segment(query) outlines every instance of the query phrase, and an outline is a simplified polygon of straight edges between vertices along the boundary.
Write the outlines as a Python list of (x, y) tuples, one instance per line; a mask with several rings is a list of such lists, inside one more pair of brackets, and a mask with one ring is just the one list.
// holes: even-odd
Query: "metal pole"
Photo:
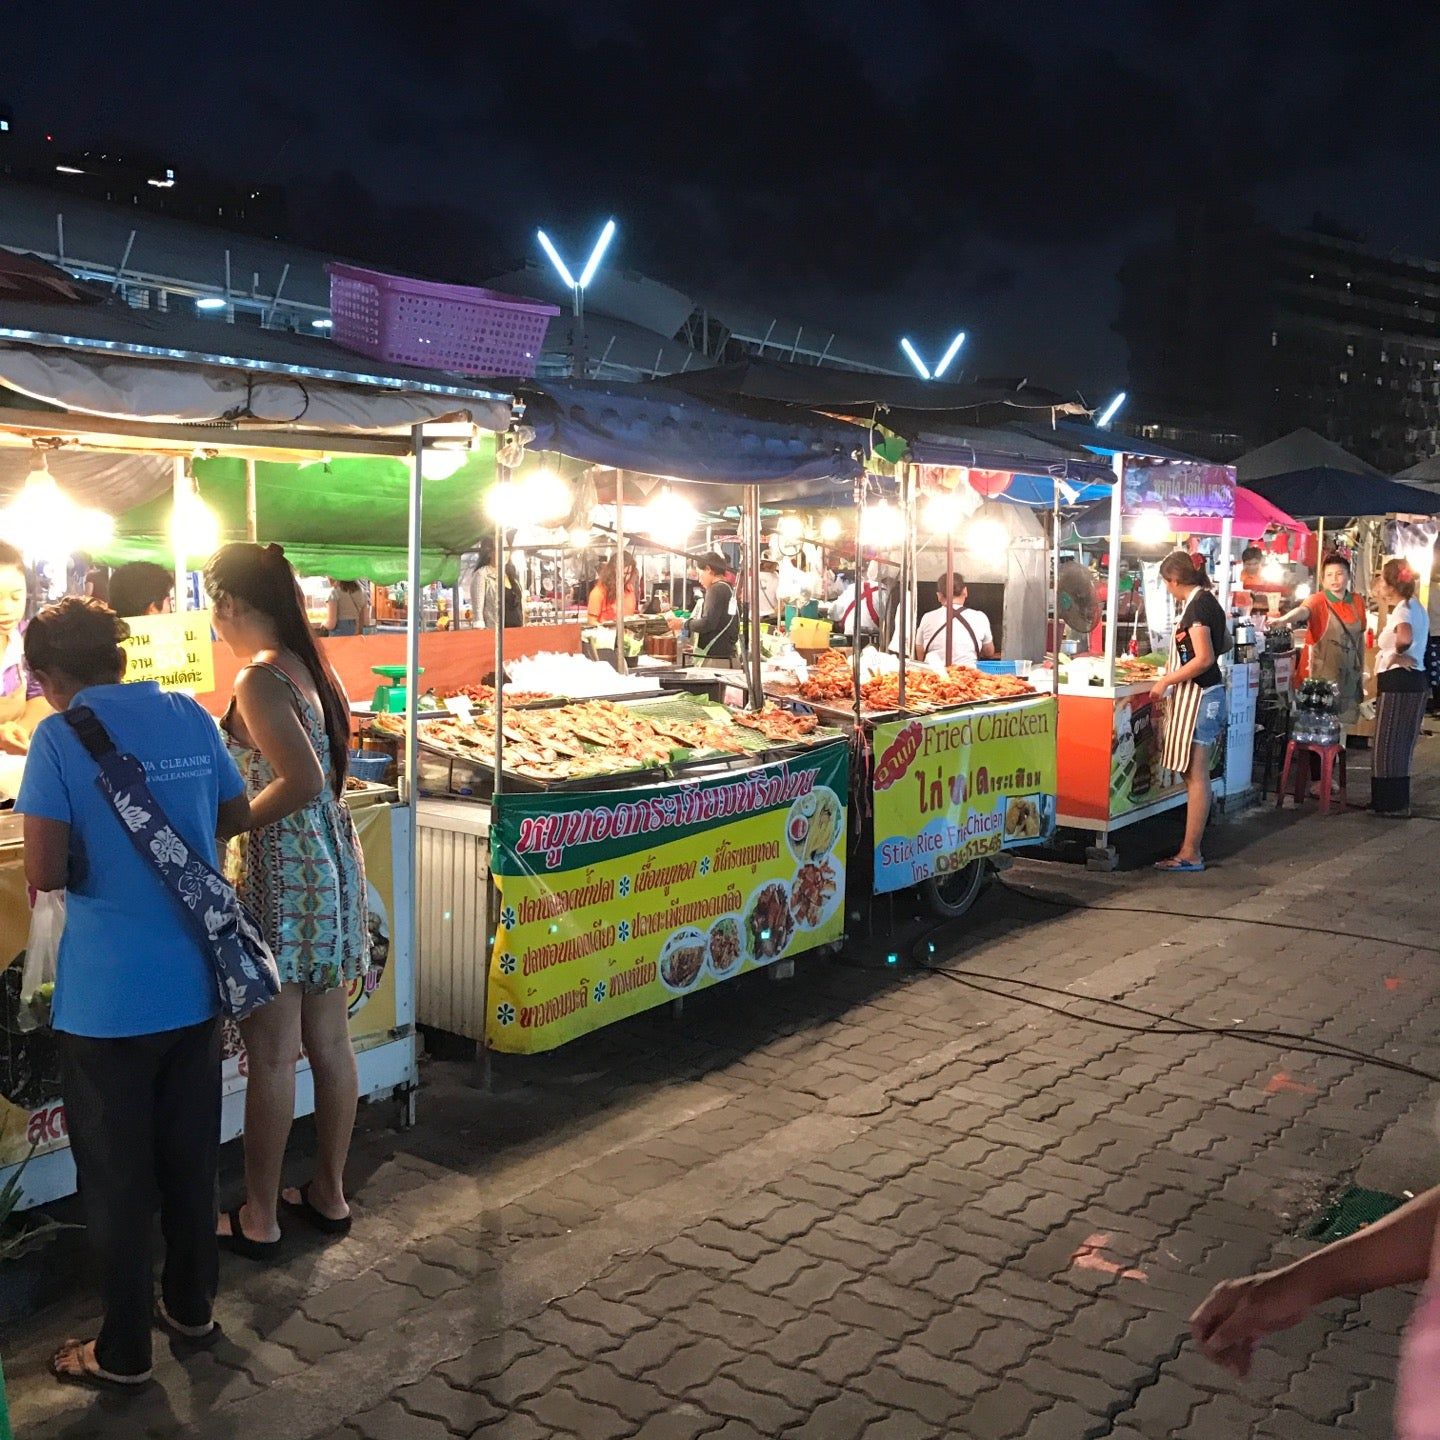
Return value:
[(746, 541), (747, 554), (745, 558), (747, 585), (747, 605), (749, 610), (747, 668), (748, 707), (752, 710), (763, 708), (762, 667), (760, 632), (760, 562), (761, 506), (758, 486), (749, 486), (746, 495), (749, 513)]
[(860, 661), (862, 577), (863, 546), (862, 537), (867, 477), (863, 471), (856, 483), (856, 509), (853, 642), (852, 655), (855, 711), (857, 728), (860, 724), (862, 712), (862, 685)]
[[(625, 544), (624, 515), (623, 470), (616, 469), (616, 501), (615, 598), (615, 625), (616, 667), (619, 674), (629, 673), (624, 644)], [(576, 295), (581, 294), (577, 288)]]
[[(497, 517), (495, 535), (495, 561), (497, 577), (497, 595), (495, 635), (495, 733), (493, 790), (496, 804), (502, 789), (504, 701), (504, 646), (505, 630), (504, 619), (505, 549), (506, 537), (502, 519)], [(484, 584), (482, 578), (480, 590), (483, 603)], [(502, 476), (508, 481), (510, 471), (506, 471)]]
[(256, 461), (252, 458), (247, 458), (244, 463), (245, 469), (246, 539), (252, 543), (258, 540), (258, 509), (256, 479)]
[(423, 468), (425, 429), (423, 423), (412, 427), (412, 469), (408, 517), (406, 648), (407, 680), (406, 686), (405, 801), (412, 809), (409, 862), (412, 902), (418, 919), (418, 905), (414, 905), (416, 897), (416, 829), (418, 822), (418, 742), (417, 723), (421, 612), (420, 608)]
[(186, 551), (186, 541), (183, 531), (182, 514), (188, 502), (189, 486), (185, 459), (177, 456), (172, 463), (172, 545), (175, 586), (175, 608), (178, 613), (187, 610), (188, 592), (188, 557)]
[(63, 213), (57, 212), (56, 218), (57, 230), (57, 261), (60, 267), (64, 267), (65, 261)]
[(946, 573), (943, 584), (946, 593), (943, 598), (937, 595), (937, 599), (942, 599), (946, 614), (945, 637), (945, 664), (947, 668), (953, 664), (954, 622), (953, 607), (955, 598), (948, 593), (955, 568), (955, 550), (953, 529), (947, 527), (946, 542)]
[(1050, 646), (1046, 648), (1053, 648), (1054, 658), (1051, 668), (1052, 695), (1058, 696), (1058, 686), (1060, 642), (1063, 631), (1058, 603), (1061, 535), (1060, 496), (1060, 485), (1057, 478), (1053, 492), (1050, 618), (1048, 624)]
[(120, 265), (116, 272), (111, 291), (112, 295), (118, 291), (127, 267), (137, 233), (133, 228), (129, 234)]
[(898, 686), (898, 705), (903, 710), (906, 704), (907, 638), (909, 615), (909, 589), (912, 576), (911, 561), (911, 540), (913, 536), (912, 487), (912, 466), (903, 460), (899, 466), (900, 500), (904, 534), (902, 549), (897, 630), (899, 657)]
[(265, 317), (264, 325), (268, 327), (272, 324), (280, 302), (282, 292), (290, 270), (290, 264), (287, 260), (283, 268), (281, 276), (273, 296), (270, 307)]
[(1117, 637), (1120, 557), (1122, 538), (1122, 509), (1124, 466), (1125, 456), (1117, 451), (1112, 462), (1116, 477), (1111, 497), (1109, 549), (1104, 636), (1104, 655), (1108, 670), (1106, 685), (1113, 685)]

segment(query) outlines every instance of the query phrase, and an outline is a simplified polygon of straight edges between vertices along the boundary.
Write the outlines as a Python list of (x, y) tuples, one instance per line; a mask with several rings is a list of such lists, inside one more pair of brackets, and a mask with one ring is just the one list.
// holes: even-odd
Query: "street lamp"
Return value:
[(922, 380), (940, 380), (966, 341), (966, 332), (962, 331), (956, 333), (938, 364), (931, 370), (921, 357), (912, 342), (907, 338), (902, 338), (899, 343), (901, 348)]
[(605, 223), (577, 280), (544, 230), (537, 230), (537, 240), (562, 281), (572, 291), (574, 325), (572, 333), (572, 374), (584, 376), (586, 369), (584, 329), (583, 294), (597, 272), (601, 261), (616, 233), (616, 221), (612, 218)]

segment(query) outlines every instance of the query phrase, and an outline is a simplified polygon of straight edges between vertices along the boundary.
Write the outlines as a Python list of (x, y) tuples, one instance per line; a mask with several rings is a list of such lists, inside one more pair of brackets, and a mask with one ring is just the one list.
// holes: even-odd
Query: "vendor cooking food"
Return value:
[(5, 541), (0, 541), (0, 753), (23, 754), (28, 752), (31, 735), (41, 720), (51, 713), (38, 684), (24, 667), (22, 635), (27, 603), (27, 582), (23, 555)]

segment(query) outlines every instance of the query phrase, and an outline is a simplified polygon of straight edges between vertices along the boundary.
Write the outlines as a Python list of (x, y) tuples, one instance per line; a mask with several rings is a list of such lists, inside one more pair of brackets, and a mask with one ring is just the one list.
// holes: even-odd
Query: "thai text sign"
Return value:
[(599, 792), (500, 796), (491, 832), (492, 872), (501, 896), (492, 957), (486, 1035), (494, 1049), (519, 1053), (544, 1051), (601, 1026), (842, 937), (849, 747), (837, 742), (801, 756), (710, 779)]
[(189, 612), (138, 617), (129, 620), (130, 637), (125, 643), (127, 661), (124, 679), (128, 682), (156, 680), (162, 688), (203, 694), (216, 689), (213, 646), (208, 611)]
[(879, 725), (874, 732), (874, 884), (880, 894), (959, 870), (976, 859), (1048, 838), (1055, 827), (1056, 765), (1056, 703), (1052, 696), (1039, 697)]
[(1127, 517), (1150, 511), (1172, 517), (1234, 517), (1235, 467), (1197, 462), (1146, 459), (1142, 457), (1126, 457), (1122, 481), (1122, 510)]

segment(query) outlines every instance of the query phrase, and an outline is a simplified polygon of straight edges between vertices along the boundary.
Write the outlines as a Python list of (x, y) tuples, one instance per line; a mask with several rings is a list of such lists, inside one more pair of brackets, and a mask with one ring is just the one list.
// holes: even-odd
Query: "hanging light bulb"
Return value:
[(825, 515), (820, 522), (820, 538), (827, 543), (837, 540), (843, 531), (840, 520), (835, 515)]
[(644, 511), (643, 532), (654, 539), (675, 542), (686, 541), (698, 523), (698, 512), (695, 506), (683, 497), (674, 493), (669, 486), (664, 486), (646, 506)]
[(470, 449), (444, 449), (431, 447), (425, 450), (422, 465), (422, 479), (443, 481), (451, 478), (461, 470), (470, 458)]
[(988, 517), (982, 517), (971, 521), (966, 528), (964, 540), (965, 549), (974, 555), (994, 558), (1004, 554), (1009, 545), (1009, 533), (1001, 521)]
[(879, 548), (888, 548), (899, 544), (904, 539), (905, 531), (904, 516), (888, 501), (882, 500), (868, 508), (864, 517), (863, 532), (865, 540)]
[(573, 502), (571, 487), (557, 472), (547, 467), (534, 471), (521, 481), (522, 490), (528, 515), (538, 526), (553, 525), (568, 518)]
[(776, 524), (776, 533), (782, 538), (793, 543), (802, 539), (805, 532), (805, 523), (801, 515), (782, 515)]
[(46, 451), (38, 447), (33, 451), (31, 466), (22, 488), (0, 514), (0, 532), (26, 554), (37, 557), (55, 557), (72, 548), (92, 550), (104, 545), (114, 534), (115, 522), (106, 512), (77, 504), (60, 489), (49, 469)]
[(1278, 555), (1270, 555), (1262, 563), (1260, 570), (1261, 579), (1267, 583), (1274, 584), (1282, 582), (1285, 574), (1285, 565)]
[(1130, 534), (1136, 540), (1144, 544), (1151, 545), (1163, 543), (1172, 533), (1170, 522), (1165, 515), (1157, 511), (1145, 511), (1135, 517), (1130, 527)]
[(925, 530), (931, 535), (944, 535), (954, 533), (962, 519), (962, 507), (958, 496), (952, 491), (940, 491), (928, 497), (923, 508), (922, 520)]
[(193, 472), (187, 471), (188, 484), (172, 509), (171, 526), (171, 539), (175, 552), (189, 562), (204, 561), (219, 548), (221, 531), (220, 522), (214, 511), (201, 499)]
[(590, 545), (591, 531), (589, 526), (577, 526), (570, 529), (567, 537), (569, 545), (575, 549), (585, 549)]

